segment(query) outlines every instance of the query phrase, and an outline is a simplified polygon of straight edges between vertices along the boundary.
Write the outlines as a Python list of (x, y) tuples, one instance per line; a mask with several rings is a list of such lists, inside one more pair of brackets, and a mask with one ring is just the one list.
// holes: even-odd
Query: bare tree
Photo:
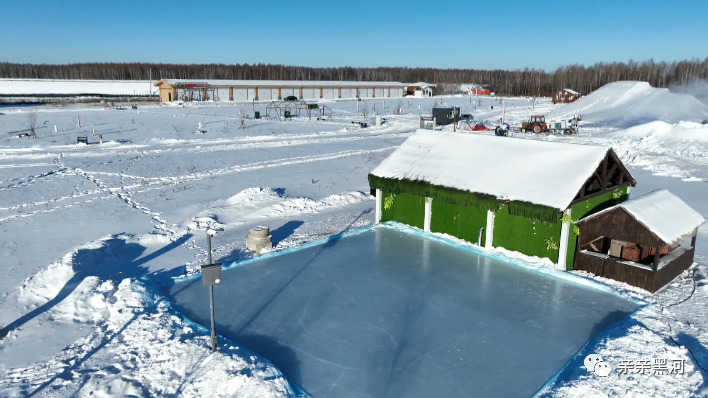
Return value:
[(365, 120), (366, 119), (368, 118), (369, 111), (368, 106), (368, 102), (365, 101), (361, 102), (360, 111)]
[(402, 113), (403, 102), (400, 98), (396, 103), (396, 107), (394, 111), (394, 114), (399, 115)]
[(37, 114), (34, 110), (27, 115), (27, 121), (29, 132), (29, 136), (32, 136), (33, 138), (37, 138), (36, 131)]
[(437, 85), (441, 93), (454, 92), (456, 85), (463, 83), (474, 83), (483, 86), (500, 95), (545, 95), (563, 88), (572, 88), (586, 94), (610, 82), (622, 80), (645, 80), (655, 87), (667, 87), (687, 84), (694, 80), (708, 80), (708, 57), (702, 60), (694, 58), (669, 62), (652, 60), (604, 63), (600, 62), (590, 66), (576, 65), (559, 66), (555, 71), (547, 72), (541, 69), (528, 68), (513, 70), (439, 69), (429, 68), (387, 67), (365, 68), (343, 67), (317, 68), (266, 64), (193, 64), (189, 65), (133, 63), (92, 63), (57, 65), (39, 64), (23, 64), (0, 62), (0, 78), (139, 80), (149, 79), (151, 69), (154, 76), (182, 79), (285, 80), (391, 81), (409, 82), (424, 81)]

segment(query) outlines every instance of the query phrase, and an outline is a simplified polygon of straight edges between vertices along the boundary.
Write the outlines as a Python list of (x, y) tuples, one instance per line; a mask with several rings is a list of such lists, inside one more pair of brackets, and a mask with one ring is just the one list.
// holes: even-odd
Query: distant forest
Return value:
[(571, 65), (559, 67), (551, 73), (540, 69), (504, 70), (451, 69), (392, 67), (360, 68), (348, 67), (320, 68), (264, 64), (194, 64), (190, 65), (137, 63), (84, 63), (60, 65), (0, 63), (0, 78), (76, 79), (115, 80), (148, 80), (151, 72), (153, 81), (162, 78), (192, 79), (277, 80), (393, 81), (406, 82), (425, 82), (439, 84), (438, 92), (450, 94), (459, 83), (472, 83), (483, 84), (494, 92), (501, 94), (534, 96), (546, 94), (564, 88), (570, 88), (585, 94), (591, 92), (607, 83), (622, 80), (648, 81), (654, 87), (684, 86), (695, 80), (708, 80), (708, 57), (703, 60), (695, 59), (666, 63), (653, 60), (605, 63), (597, 63), (591, 66)]

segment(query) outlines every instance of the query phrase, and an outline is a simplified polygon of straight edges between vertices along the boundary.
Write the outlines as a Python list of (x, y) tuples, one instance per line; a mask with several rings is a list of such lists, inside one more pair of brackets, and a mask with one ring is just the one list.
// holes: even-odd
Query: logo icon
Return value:
[(611, 367), (608, 363), (604, 362), (600, 356), (596, 354), (589, 354), (584, 360), (584, 365), (587, 372), (591, 372), (598, 376), (603, 377), (607, 377), (611, 372)]

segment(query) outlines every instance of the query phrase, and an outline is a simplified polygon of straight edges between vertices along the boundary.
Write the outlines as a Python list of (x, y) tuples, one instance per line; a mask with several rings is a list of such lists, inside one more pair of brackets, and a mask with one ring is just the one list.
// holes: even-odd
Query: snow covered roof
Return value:
[(208, 84), (212, 86), (271, 86), (284, 87), (288, 86), (297, 87), (307, 86), (326, 87), (332, 86), (337, 87), (404, 87), (405, 85), (399, 82), (386, 82), (368, 81), (364, 82), (358, 81), (298, 81), (276, 80), (223, 80), (201, 79), (161, 79), (156, 85), (160, 84), (161, 81), (173, 86), (183, 83), (192, 84)]
[(438, 85), (424, 82), (417, 82), (415, 83), (406, 83), (407, 86), (412, 87), (435, 87)]
[(372, 171), (373, 175), (384, 178), (407, 180), (421, 180), (428, 183), (477, 193), (493, 195), (502, 200), (523, 201), (563, 210), (567, 209), (583, 185), (599, 166), (611, 148), (604, 146), (581, 145), (522, 139), (504, 138), (444, 131), (418, 130), (376, 168)]
[(566, 89), (568, 88), (562, 90), (565, 91), (571, 94), (576, 95), (580, 95), (580, 93), (571, 89)]
[(664, 189), (660, 189), (601, 211), (585, 218), (581, 222), (595, 217), (618, 208), (622, 208), (636, 220), (643, 225), (665, 243), (670, 244), (675, 242), (687, 235), (692, 234), (695, 229), (705, 222), (705, 218), (675, 195)]

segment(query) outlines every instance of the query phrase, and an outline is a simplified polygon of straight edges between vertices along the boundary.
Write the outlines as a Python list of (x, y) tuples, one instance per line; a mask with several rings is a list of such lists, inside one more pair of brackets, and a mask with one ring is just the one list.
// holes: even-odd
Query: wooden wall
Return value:
[(658, 237), (637, 221), (622, 208), (618, 207), (597, 216), (579, 221), (577, 224), (580, 230), (580, 234), (578, 240), (578, 247), (582, 247), (600, 237), (605, 236), (618, 240), (654, 247), (662, 247), (667, 244), (661, 241)]
[(627, 283), (633, 286), (639, 287), (652, 293), (657, 291), (669, 283), (692, 265), (694, 256), (695, 249), (692, 247), (678, 257), (655, 272), (650, 269), (634, 266), (622, 263), (611, 257), (607, 256), (602, 257), (595, 255), (579, 252), (576, 257), (575, 269), (586, 271), (596, 275)]

